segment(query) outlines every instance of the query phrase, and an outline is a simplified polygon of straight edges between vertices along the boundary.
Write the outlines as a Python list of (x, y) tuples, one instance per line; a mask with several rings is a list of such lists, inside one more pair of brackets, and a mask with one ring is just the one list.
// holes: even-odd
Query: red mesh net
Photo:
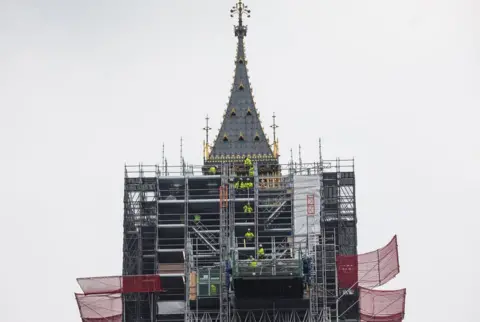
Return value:
[(361, 321), (368, 322), (399, 322), (403, 320), (405, 309), (405, 305), (406, 289), (395, 290), (391, 291), (374, 290), (360, 287), (359, 289), (360, 313)]
[(154, 292), (158, 292), (162, 291), (161, 287), (160, 276), (156, 275), (137, 275), (135, 276), (120, 276), (102, 277), (80, 278), (77, 279), (78, 282), (85, 295), (98, 294), (130, 293)]
[(83, 322), (122, 322), (122, 300), (120, 294), (91, 295), (75, 294), (81, 317)]
[(398, 255), (397, 238), (395, 235), (390, 242), (384, 247), (375, 251), (358, 255), (350, 256), (337, 256), (338, 283), (340, 288), (347, 288), (354, 287), (357, 282), (360, 287), (374, 287), (382, 285), (394, 278), (399, 272), (399, 264)]

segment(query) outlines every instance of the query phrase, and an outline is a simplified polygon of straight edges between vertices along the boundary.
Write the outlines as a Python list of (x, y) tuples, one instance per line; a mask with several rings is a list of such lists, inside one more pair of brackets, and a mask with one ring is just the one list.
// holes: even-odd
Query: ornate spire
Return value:
[(213, 144), (211, 152), (207, 161), (216, 162), (223, 159), (229, 159), (233, 157), (241, 158), (245, 156), (249, 156), (253, 159), (276, 161), (271, 147), (266, 137), (256, 108), (248, 75), (247, 62), (245, 52), (244, 39), (247, 33), (247, 27), (244, 23), (244, 19), (250, 17), (250, 9), (244, 5), (243, 1), (239, 0), (234, 7), (230, 10), (231, 17), (238, 15), (238, 24), (234, 28), (235, 35), (238, 39), (235, 66), (235, 73), (229, 100), (227, 108), (218, 136)]
[(248, 19), (250, 16), (250, 9), (248, 9), (248, 6), (245, 6), (242, 0), (239, 0), (236, 5), (231, 8), (230, 12), (230, 16), (233, 17), (236, 13), (238, 16), (238, 26), (235, 26), (235, 36), (239, 37), (243, 37), (246, 36), (247, 28), (247, 27), (243, 25), (243, 18), (245, 15)]

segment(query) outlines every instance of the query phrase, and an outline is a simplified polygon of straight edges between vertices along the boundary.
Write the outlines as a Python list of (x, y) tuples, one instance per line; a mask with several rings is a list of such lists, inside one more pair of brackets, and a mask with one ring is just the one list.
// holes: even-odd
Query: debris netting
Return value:
[(100, 294), (130, 293), (161, 292), (161, 287), (160, 276), (156, 275), (137, 275), (135, 276), (115, 276), (101, 277), (79, 278), (77, 280), (82, 290), (85, 295)]
[(122, 322), (122, 300), (120, 294), (89, 295), (79, 294), (75, 294), (81, 317), (83, 322)]
[(359, 288), (360, 314), (361, 321), (366, 322), (399, 322), (403, 320), (405, 308), (406, 289), (388, 291), (380, 290), (375, 290), (361, 287)]
[(399, 272), (399, 265), (397, 241), (397, 237), (395, 235), (388, 244), (382, 248), (368, 253), (350, 256), (337, 256), (338, 283), (340, 288), (349, 288), (358, 286), (363, 287), (374, 287), (383, 285), (395, 277)]

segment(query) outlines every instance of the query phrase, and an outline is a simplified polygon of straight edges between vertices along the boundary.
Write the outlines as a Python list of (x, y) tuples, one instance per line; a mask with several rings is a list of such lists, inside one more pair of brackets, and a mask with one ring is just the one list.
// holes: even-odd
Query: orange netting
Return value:
[(397, 238), (395, 235), (390, 242), (383, 248), (367, 253), (350, 256), (337, 256), (338, 283), (340, 288), (349, 288), (358, 286), (363, 287), (374, 287), (382, 285), (394, 278), (399, 272), (399, 264)]
[(81, 317), (83, 322), (122, 322), (122, 300), (120, 294), (89, 295), (79, 294), (75, 294)]
[(362, 322), (399, 322), (403, 320), (405, 309), (406, 288), (404, 289), (389, 291), (376, 290), (359, 287), (360, 317)]

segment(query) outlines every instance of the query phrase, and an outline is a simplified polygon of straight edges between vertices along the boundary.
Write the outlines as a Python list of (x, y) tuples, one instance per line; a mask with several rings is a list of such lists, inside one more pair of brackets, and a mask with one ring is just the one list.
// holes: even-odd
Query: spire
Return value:
[(231, 16), (238, 15), (238, 24), (234, 26), (234, 34), (238, 38), (235, 65), (235, 71), (233, 83), (228, 104), (220, 130), (213, 144), (211, 152), (207, 161), (215, 162), (222, 159), (227, 159), (248, 156), (253, 159), (275, 161), (275, 157), (265, 134), (259, 118), (259, 114), (256, 108), (248, 75), (247, 62), (245, 51), (244, 39), (247, 34), (247, 27), (244, 23), (244, 18), (250, 17), (250, 9), (244, 5), (243, 0), (239, 0), (230, 12)]

